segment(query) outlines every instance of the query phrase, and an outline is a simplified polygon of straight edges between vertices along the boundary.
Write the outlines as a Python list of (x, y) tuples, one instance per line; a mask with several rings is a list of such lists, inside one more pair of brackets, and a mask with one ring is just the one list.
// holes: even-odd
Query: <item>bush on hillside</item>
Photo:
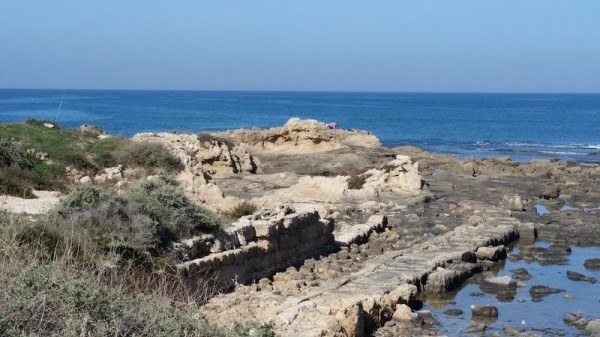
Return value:
[(230, 218), (237, 219), (242, 218), (240, 217), (245, 216), (253, 214), (257, 210), (257, 206), (250, 202), (244, 201), (240, 203), (229, 212), (228, 215)]
[(17, 143), (6, 138), (0, 138), (0, 194), (6, 194), (26, 198), (35, 198), (31, 189), (48, 190), (64, 190), (64, 181), (62, 171), (57, 165), (47, 164), (34, 157), (28, 153)]
[(148, 179), (144, 180), (138, 185), (129, 190), (126, 194), (126, 198), (141, 205), (142, 210), (158, 225), (157, 231), (161, 246), (163, 246), (175, 239), (192, 235), (214, 231), (220, 227), (220, 221), (213, 213), (201, 206), (193, 204), (185, 195), (183, 191), (175, 181), (163, 176), (153, 179)]
[(123, 147), (116, 152), (115, 156), (120, 163), (130, 167), (141, 167), (156, 172), (162, 171), (168, 173), (178, 172), (182, 170), (183, 166), (179, 159), (175, 156), (163, 145), (158, 143), (129, 141)]
[(23, 150), (19, 144), (8, 138), (0, 137), (0, 167), (16, 166), (23, 169), (31, 169), (34, 165), (33, 158), (24, 150)]
[(234, 144), (229, 140), (225, 138), (221, 137), (215, 136), (207, 132), (201, 132), (197, 134), (197, 140), (202, 143), (206, 142), (210, 143), (215, 142), (220, 145), (225, 145), (230, 149), (234, 148)]
[(110, 167), (114, 167), (121, 164), (118, 152), (130, 143), (132, 140), (122, 137), (108, 137), (110, 138), (100, 139), (88, 145), (87, 150), (98, 167), (103, 168)]
[(150, 295), (138, 294), (127, 294), (119, 289), (96, 284), (90, 280), (65, 277), (57, 270), (47, 267), (35, 266), (22, 272), (10, 279), (0, 298), (0, 336), (88, 336), (92, 337), (159, 336), (181, 336), (213, 337), (226, 336), (203, 319), (195, 317), (194, 312), (197, 308), (193, 305), (174, 302)]
[(93, 240), (95, 245), (106, 253), (115, 253), (124, 261), (133, 262), (137, 264), (146, 263), (145, 252), (155, 250), (158, 241), (156, 225), (148, 215), (144, 213), (140, 205), (127, 200), (110, 191), (103, 190), (93, 186), (81, 186), (64, 198), (54, 211), (53, 223), (56, 227), (71, 228), (83, 238)]

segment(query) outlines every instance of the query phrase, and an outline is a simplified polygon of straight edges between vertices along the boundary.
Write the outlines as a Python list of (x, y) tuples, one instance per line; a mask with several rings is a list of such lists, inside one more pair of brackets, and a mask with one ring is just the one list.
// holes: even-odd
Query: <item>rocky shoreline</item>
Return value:
[[(238, 130), (212, 134), (204, 140), (193, 135), (174, 133), (138, 134), (134, 141), (161, 143), (180, 159), (185, 167), (176, 177), (190, 198), (218, 212), (225, 212), (241, 202), (249, 202), (261, 208), (258, 212), (234, 222), (226, 231), (228, 236), (218, 238), (207, 236), (186, 240), (177, 247), (181, 252), (180, 272), (190, 278), (200, 275), (211, 279), (219, 289), (230, 290), (211, 299), (203, 308), (203, 314), (222, 325), (230, 324), (232, 319), (271, 322), (279, 336), (366, 336), (435, 335), (443, 329), (429, 311), (418, 311), (419, 295), (451, 292), (468, 279), (492, 269), (508, 256), (505, 246), (519, 239), (520, 257), (548, 263), (562, 263), (568, 258), (562, 249), (542, 250), (532, 245), (537, 241), (547, 242), (556, 247), (585, 246), (600, 247), (600, 168), (555, 160), (537, 160), (527, 163), (514, 162), (507, 158), (466, 159), (429, 153), (413, 147), (384, 148), (373, 135), (363, 131), (332, 130), (319, 121), (292, 119), (285, 126), (268, 130)], [(75, 177), (82, 183), (101, 181), (125, 189), (135, 175), (125, 170), (108, 169), (97, 177)], [(522, 329), (493, 329), (478, 323), (471, 330), (454, 332), (514, 336), (547, 335)], [(568, 335), (579, 331), (594, 335), (597, 320), (590, 311), (574, 331), (565, 323)], [(586, 280), (587, 275), (570, 274), (576, 281)], [(567, 321), (574, 322), (583, 318), (574, 313)]]

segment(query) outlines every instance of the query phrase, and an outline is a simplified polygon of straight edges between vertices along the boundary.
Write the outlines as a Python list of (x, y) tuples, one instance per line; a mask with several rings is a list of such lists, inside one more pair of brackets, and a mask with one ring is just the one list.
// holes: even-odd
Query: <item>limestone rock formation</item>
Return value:
[(310, 119), (304, 120), (297, 118), (292, 118), (282, 127), (277, 127), (266, 130), (255, 129), (249, 130), (236, 130), (224, 133), (228, 138), (233, 139), (237, 142), (247, 144), (253, 152), (257, 152), (274, 151), (284, 153), (311, 153), (329, 151), (347, 147), (359, 147), (375, 148), (382, 147), (376, 136), (365, 131), (351, 130), (330, 129), (325, 123)]
[(191, 198), (199, 202), (207, 204), (217, 210), (225, 210), (230, 209), (242, 200), (238, 198), (225, 196), (219, 186), (215, 184), (214, 179), (239, 173), (255, 173), (259, 171), (258, 162), (248, 151), (248, 147), (242, 144), (231, 148), (226, 144), (217, 140), (205, 141), (199, 141), (195, 135), (174, 133), (142, 133), (134, 136), (134, 140), (139, 141), (160, 143), (167, 147), (173, 154), (177, 156), (184, 165), (183, 171), (176, 177)]

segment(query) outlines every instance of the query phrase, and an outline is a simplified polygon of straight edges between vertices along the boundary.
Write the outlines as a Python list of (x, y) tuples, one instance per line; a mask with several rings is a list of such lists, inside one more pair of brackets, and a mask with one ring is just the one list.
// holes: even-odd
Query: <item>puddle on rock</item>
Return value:
[(505, 180), (492, 180), (490, 181), (495, 183), (502, 184), (506, 184), (509, 182)]
[[(440, 295), (423, 294), (421, 299), (423, 303), (422, 309), (429, 310), (440, 323), (438, 333), (450, 336), (474, 336), (464, 331), (473, 325), (483, 323), (487, 324), (485, 336), (495, 331), (502, 333), (506, 326), (533, 332), (542, 336), (572, 336), (581, 332), (563, 322), (565, 315), (580, 310), (585, 318), (600, 318), (600, 284), (586, 281), (573, 281), (567, 277), (567, 271), (574, 272), (600, 280), (600, 270), (586, 269), (583, 262), (587, 259), (600, 257), (600, 248), (592, 247), (569, 247), (565, 245), (554, 245), (544, 242), (539, 242), (534, 245), (515, 245), (510, 252), (510, 258), (492, 266), (490, 270), (474, 276), (453, 292)], [(520, 285), (508, 294), (495, 292), (481, 286), (487, 277), (510, 276)], [(472, 318), (470, 306), (492, 305), (498, 308), (499, 317), (485, 322)], [(541, 285), (565, 291), (541, 296), (533, 296), (530, 292), (531, 286)], [(455, 316), (450, 315), (461, 310), (462, 314)]]
[(546, 206), (537, 204), (534, 206), (538, 215), (543, 216), (543, 215), (550, 214), (550, 212), (547, 208)]
[(579, 208), (576, 208), (569, 205), (565, 205), (561, 207), (560, 211), (566, 212), (573, 211), (579, 211)]

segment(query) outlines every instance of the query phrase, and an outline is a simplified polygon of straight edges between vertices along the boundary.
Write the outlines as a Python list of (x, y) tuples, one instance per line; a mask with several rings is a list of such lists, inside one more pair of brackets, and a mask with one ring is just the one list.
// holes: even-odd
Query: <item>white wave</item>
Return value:
[(507, 146), (514, 147), (526, 147), (549, 148), (557, 148), (578, 149), (600, 149), (600, 144), (553, 144), (531, 143), (520, 143), (514, 142), (512, 143), (506, 143)]
[(576, 152), (558, 151), (538, 151), (541, 153), (547, 154), (564, 155), (584, 155), (587, 153)]

